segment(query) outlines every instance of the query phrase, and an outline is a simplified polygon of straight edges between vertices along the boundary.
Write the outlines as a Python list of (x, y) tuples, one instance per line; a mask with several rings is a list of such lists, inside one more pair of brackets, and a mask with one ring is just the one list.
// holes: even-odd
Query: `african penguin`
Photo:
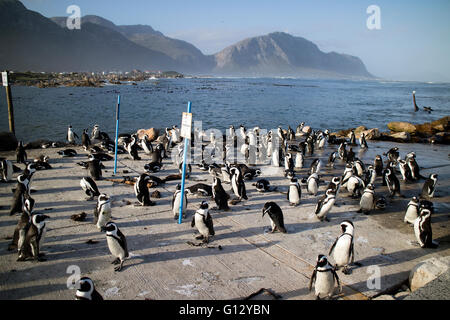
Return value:
[(329, 221), (328, 217), (327, 219), (327, 214), (329, 213), (332, 208), (334, 204), (336, 199), (336, 196), (333, 191), (334, 190), (328, 189), (325, 194), (319, 199), (317, 204), (315, 208), (315, 214), (317, 218), (321, 221)]
[(57, 152), (57, 153), (63, 157), (74, 157), (78, 154), (77, 153), (74, 149), (63, 149), (65, 150), (61, 150)]
[(287, 199), (289, 202), (290, 206), (295, 206), (299, 204), (301, 200), (301, 187), (298, 182), (298, 179), (294, 177), (290, 181), (290, 183), (287, 194)]
[(219, 178), (215, 177), (214, 176), (213, 181), (212, 188), (213, 198), (217, 205), (219, 210), (223, 210), (228, 211), (229, 209), (228, 202), (229, 196), (225, 191), (223, 187)]
[(69, 144), (75, 144), (75, 138), (79, 138), (75, 132), (73, 130), (71, 125), (69, 125), (66, 138)]
[(17, 179), (18, 183), (14, 193), (11, 205), (9, 215), (13, 215), (17, 213), (22, 213), (22, 208), (25, 200), (25, 196), (29, 196), (29, 180), (27, 176), (23, 174), (22, 174), (17, 177)]
[(360, 138), (360, 145), (361, 149), (367, 149), (368, 147), (365, 137), (365, 134), (363, 133), (361, 133)]
[(16, 159), (17, 163), (21, 163), (26, 164), (27, 160), (27, 154), (23, 145), (23, 142), (21, 141), (19, 141), (18, 144), (16, 151)]
[(230, 169), (230, 171), (232, 175), (231, 179), (232, 189), (234, 193), (239, 199), (243, 199), (248, 200), (248, 198), (246, 194), (246, 189), (244, 181), (242, 177), (241, 172), (239, 168), (234, 167)]
[(353, 241), (354, 237), (354, 226), (352, 222), (348, 220), (344, 220), (340, 225), (342, 233), (335, 241), (331, 247), (328, 255), (331, 255), (333, 252), (333, 258), (335, 262), (335, 266), (336, 270), (343, 267), (343, 274), (349, 274), (348, 265), (354, 262), (354, 245)]
[(425, 182), (422, 189), (421, 197), (427, 199), (433, 198), (435, 193), (438, 176), (437, 174), (430, 174), (426, 181)]
[(339, 278), (335, 270), (329, 263), (325, 255), (319, 254), (317, 260), (317, 262), (311, 277), (308, 288), (311, 292), (313, 284), (315, 288), (315, 295), (317, 300), (324, 298), (330, 298), (333, 296), (335, 288), (335, 280), (339, 288), (339, 292), (342, 292), (342, 287), (340, 283)]
[(374, 190), (375, 188), (373, 184), (368, 184), (363, 193), (360, 200), (360, 209), (356, 212), (361, 212), (365, 214), (369, 214), (369, 213), (374, 207), (375, 203), (375, 199)]
[(284, 222), (283, 213), (280, 207), (274, 202), (266, 202), (262, 210), (262, 218), (267, 213), (269, 216), (271, 223), (271, 233), (273, 233), (277, 230), (283, 233), (287, 233), (287, 231), (284, 225)]
[(395, 194), (397, 194), (402, 197), (405, 197), (401, 194), (400, 189), (400, 182), (391, 168), (386, 168), (385, 170), (384, 177), (389, 190), (390, 196), (391, 198), (395, 196)]
[(374, 160), (374, 166), (376, 173), (377, 176), (382, 176), (383, 174), (383, 163), (382, 159), (380, 155), (377, 155)]
[(194, 215), (191, 223), (191, 227), (196, 227), (200, 234), (200, 235), (196, 237), (197, 240), (201, 240), (205, 243), (208, 243), (210, 238), (215, 235), (215, 233), (213, 225), (213, 221), (208, 209), (209, 205), (206, 201), (202, 201), (200, 208), (196, 211)]
[(307, 185), (307, 190), (310, 195), (317, 195), (319, 183), (319, 178), (318, 174), (314, 172), (308, 178), (306, 183)]
[[(179, 218), (179, 214), (181, 201), (181, 185), (177, 183), (176, 189), (173, 195), (171, 203), (171, 208), (174, 216), (174, 220)], [(184, 195), (182, 212), (182, 216), (184, 220), (186, 217), (186, 210), (188, 202), (187, 196), (185, 192)]]
[(96, 224), (97, 228), (100, 229), (108, 223), (111, 219), (111, 207), (110, 198), (105, 194), (100, 194), (97, 200), (97, 204), (94, 210), (94, 224)]
[(19, 257), (22, 250), (23, 252), (23, 246), (25, 239), (26, 234), (31, 224), (31, 215), (32, 217), (35, 201), (30, 196), (26, 196), (23, 207), (22, 213), (14, 231), (13, 237), (12, 241), (8, 247), (9, 251), (16, 249), (19, 253)]
[(90, 278), (86, 277), (82, 277), (79, 281), (79, 286), (76, 292), (75, 297), (76, 300), (84, 300), (99, 301), (103, 301), (103, 298), (98, 292), (95, 288), (93, 281)]
[(428, 207), (421, 205), (419, 208), (419, 217), (415, 220), (414, 225), (414, 229), (416, 238), (421, 248), (437, 248), (438, 245), (432, 240), (432, 234), (431, 215), (433, 210)]
[(407, 223), (414, 225), (416, 219), (418, 218), (419, 214), (419, 198), (416, 196), (414, 196), (408, 204), (407, 207), (404, 219), (404, 222)]
[(6, 182), (8, 182), (12, 180), (13, 171), (14, 171), (12, 162), (6, 159), (4, 159), (0, 161), (1, 177), (1, 181)]
[(83, 177), (80, 181), (80, 185), (85, 192), (88, 197), (90, 197), (86, 200), (91, 200), (95, 197), (100, 195), (100, 193), (96, 184), (94, 180), (90, 177)]
[(315, 158), (311, 164), (310, 169), (310, 175), (314, 173), (320, 174), (321, 164), (322, 164), (320, 159), (316, 158), (316, 160)]
[(138, 178), (135, 184), (134, 183), (134, 188), (135, 194), (139, 202), (142, 206), (151, 206), (155, 205), (155, 201), (154, 203), (150, 198), (150, 196), (148, 188), (148, 183), (151, 178), (150, 176), (145, 173), (142, 173)]
[(129, 251), (128, 253), (127, 243), (126, 239), (124, 235), (120, 230), (115, 223), (109, 222), (104, 226), (102, 226), (101, 231), (106, 232), (106, 236), (108, 247), (111, 253), (116, 259), (112, 261), (112, 264), (119, 265), (113, 269), (116, 271), (121, 271), (123, 266), (124, 261), (129, 257)]
[(20, 248), (18, 261), (23, 261), (30, 257), (38, 261), (45, 261), (45, 259), (41, 257), (44, 255), (40, 253), (40, 249), (43, 242), (46, 231), (46, 225), (45, 220), (51, 217), (37, 213), (31, 216), (31, 223), (26, 233), (24, 241), (22, 247)]
[(299, 152), (296, 154), (295, 161), (294, 169), (302, 169), (304, 164), (304, 158), (302, 153), (300, 152)]
[(200, 183), (196, 184), (185, 189), (190, 194), (195, 194), (205, 196), (212, 197), (213, 193), (212, 194), (212, 189), (211, 185), (208, 185), (203, 183)]
[(87, 151), (87, 150), (91, 144), (91, 141), (87, 132), (87, 129), (84, 129), (82, 134), (81, 143), (85, 151)]

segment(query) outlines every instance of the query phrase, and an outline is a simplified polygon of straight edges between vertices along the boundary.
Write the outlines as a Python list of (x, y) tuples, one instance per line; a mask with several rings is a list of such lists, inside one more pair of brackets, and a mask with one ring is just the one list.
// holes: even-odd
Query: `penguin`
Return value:
[(85, 192), (88, 197), (90, 197), (86, 200), (91, 200), (95, 197), (100, 195), (100, 193), (96, 184), (94, 180), (90, 177), (83, 177), (80, 181), (80, 185)]
[(209, 166), (208, 171), (210, 175), (214, 178), (215, 177), (221, 177), (222, 175), (222, 171), (220, 167), (215, 163), (214, 163), (210, 165)]
[(271, 162), (272, 166), (277, 167), (281, 166), (280, 165), (280, 160), (279, 162), (280, 154), (279, 149), (275, 147), (273, 150), (271, 158)]
[(35, 201), (27, 195), (23, 205), (22, 212), (21, 216), (15, 228), (12, 241), (8, 247), (9, 251), (17, 249), (20, 255), (24, 248), (23, 246), (26, 234), (31, 224), (31, 215), (32, 217)]
[(427, 199), (433, 198), (435, 193), (438, 176), (437, 174), (430, 174), (426, 181), (425, 182), (422, 189), (421, 197)]
[(305, 122), (301, 122), (297, 127), (296, 130), (296, 134), (302, 134), (302, 131), (305, 124)]
[(162, 153), (162, 152), (164, 148), (162, 144), (160, 143), (156, 145), (153, 151), (150, 155), (150, 161), (153, 162), (162, 163), (163, 158)]
[(153, 173), (157, 172), (161, 170), (163, 166), (162, 163), (158, 162), (151, 162), (145, 165), (144, 164), (144, 168), (146, 172), (153, 172)]
[(346, 147), (347, 143), (346, 142), (342, 142), (338, 148), (338, 152), (339, 158), (346, 161), (347, 157), (347, 152)]
[(328, 161), (327, 165), (334, 169), (334, 167), (335, 161), (338, 156), (338, 152), (332, 152), (329, 157), (328, 160)]
[(341, 177), (333, 177), (330, 182), (326, 190), (331, 189), (333, 193), (337, 196), (339, 192), (341, 183)]
[(356, 212), (361, 212), (365, 214), (369, 214), (369, 213), (373, 208), (375, 204), (375, 199), (374, 190), (375, 188), (373, 184), (368, 184), (363, 193), (360, 200), (360, 209)]
[(360, 138), (360, 148), (363, 149), (368, 149), (368, 146), (365, 138), (365, 134), (363, 133), (361, 133)]
[(291, 153), (287, 153), (284, 160), (285, 166), (285, 170), (293, 170), (294, 166), (294, 162), (292, 156), (292, 154)]
[(394, 162), (396, 164), (400, 157), (398, 152), (399, 148), (398, 147), (394, 147), (384, 154), (388, 158), (388, 162)]
[(91, 141), (87, 132), (87, 129), (84, 129), (82, 134), (81, 143), (85, 151), (87, 151), (90, 145), (91, 145)]
[[(173, 195), (171, 203), (171, 208), (174, 215), (174, 219), (177, 220), (179, 217), (179, 212), (181, 201), (181, 185), (177, 183), (176, 190)], [(184, 220), (186, 217), (186, 210), (188, 203), (188, 201), (186, 193), (184, 193), (183, 205), (182, 212), (182, 216)]]
[(319, 199), (317, 204), (315, 208), (315, 214), (317, 218), (321, 221), (329, 221), (328, 217), (327, 219), (327, 214), (329, 213), (332, 208), (334, 204), (336, 199), (336, 196), (333, 191), (334, 190), (328, 189), (325, 194)]
[(21, 141), (19, 141), (16, 150), (16, 159), (17, 163), (21, 163), (26, 164), (27, 162), (27, 154), (23, 145), (23, 142)]
[(97, 124), (95, 125), (94, 126), (91, 134), (91, 138), (94, 139), (100, 139), (100, 132), (99, 125)]
[(311, 277), (308, 288), (311, 292), (313, 284), (315, 288), (315, 295), (317, 300), (320, 300), (322, 298), (330, 298), (333, 296), (335, 288), (335, 281), (339, 288), (339, 292), (342, 293), (342, 287), (338, 276), (335, 270), (329, 263), (325, 255), (319, 254), (317, 260), (317, 262)]
[(114, 222), (109, 222), (104, 226), (102, 226), (101, 231), (106, 232), (106, 236), (108, 247), (111, 253), (116, 259), (111, 262), (115, 265), (119, 264), (120, 265), (114, 268), (115, 271), (121, 271), (123, 266), (124, 261), (130, 256), (128, 251), (126, 238)]
[(8, 182), (12, 180), (13, 171), (14, 171), (13, 165), (12, 162), (6, 159), (4, 159), (0, 161), (1, 177), (1, 181), (6, 182)]
[(363, 176), (365, 184), (366, 185), (370, 183), (374, 185), (375, 185), (375, 181), (377, 176), (376, 172), (373, 166), (374, 165), (369, 165), (368, 169), (365, 172)]
[(295, 163), (294, 168), (296, 170), (302, 169), (304, 165), (304, 158), (302, 153), (300, 152), (299, 151), (296, 155), (295, 159)]
[(400, 183), (398, 179), (392, 169), (388, 168), (386, 169), (385, 170), (384, 177), (389, 190), (390, 196), (391, 198), (395, 196), (395, 194), (397, 194), (401, 197), (405, 197), (401, 194), (400, 189)]
[(47, 170), (52, 168), (52, 167), (49, 163), (49, 156), (40, 155), (40, 156), (34, 159), (34, 163), (36, 168), (36, 170)]
[(29, 181), (28, 177), (24, 174), (20, 174), (17, 178), (18, 183), (16, 188), (14, 192), (13, 199), (11, 205), (9, 214), (11, 216), (17, 213), (21, 213), (22, 212), (22, 208), (25, 200), (25, 196), (29, 196)]
[(374, 160), (374, 166), (376, 173), (377, 176), (382, 176), (383, 174), (383, 163), (382, 159), (380, 155), (376, 155), (375, 159)]
[(314, 173), (320, 174), (321, 164), (322, 164), (320, 159), (316, 158), (316, 160), (315, 158), (311, 164), (310, 169), (310, 175)]
[(87, 164), (90, 175), (91, 176), (93, 180), (101, 180), (102, 178), (102, 172), (101, 168), (102, 164), (100, 160), (95, 159), (91, 158), (93, 160), (88, 161)]
[(129, 155), (131, 156), (132, 160), (141, 160), (141, 159), (138, 154), (138, 149), (137, 134), (133, 134), (131, 137), (131, 141), (129, 143), (125, 144), (125, 147)]
[(340, 225), (342, 233), (335, 241), (331, 247), (329, 251), (329, 257), (333, 252), (333, 258), (335, 262), (335, 269), (337, 270), (343, 266), (342, 272), (345, 274), (349, 274), (349, 264), (352, 264), (354, 261), (354, 226), (352, 222), (348, 220), (344, 220)]
[(352, 148), (353, 147), (350, 147), (348, 153), (347, 151), (346, 160), (347, 162), (351, 162), (354, 161), (355, 157), (355, 154)]
[(231, 141), (234, 141), (236, 138), (236, 134), (235, 129), (233, 125), (230, 125), (229, 129), (228, 133), (229, 131), (229, 136), (228, 136)]
[(314, 153), (314, 138), (313, 140), (312, 136), (309, 136), (306, 141), (306, 146), (307, 152), (310, 154), (308, 155), (313, 155)]
[(359, 177), (355, 175), (352, 175), (348, 180), (347, 185), (347, 189), (353, 198), (357, 198), (361, 197), (361, 191), (364, 190), (365, 186), (365, 184), (363, 180)]
[(375, 208), (378, 209), (384, 210), (385, 209), (387, 205), (387, 201), (385, 197), (383, 196), (377, 196), (375, 202)]
[(269, 216), (271, 223), (271, 233), (273, 233), (277, 230), (283, 233), (287, 233), (287, 231), (284, 225), (284, 222), (283, 213), (280, 207), (274, 202), (266, 202), (262, 210), (262, 218), (267, 213)]
[(148, 188), (148, 183), (151, 178), (150, 176), (145, 173), (142, 173), (138, 178), (135, 184), (134, 183), (134, 188), (135, 194), (139, 202), (142, 206), (152, 206), (156, 204), (156, 203), (151, 200)]
[(215, 235), (215, 233), (213, 225), (213, 221), (208, 209), (209, 206), (207, 201), (202, 201), (200, 208), (196, 211), (194, 215), (191, 223), (191, 227), (196, 227), (200, 234), (200, 235), (196, 237), (197, 240), (201, 240), (205, 243), (208, 243), (211, 237)]
[(93, 153), (88, 155), (88, 157), (90, 160), (97, 159), (95, 160), (106, 161), (110, 161), (114, 159), (113, 157), (109, 155), (102, 152), (97, 152), (99, 153)]
[(321, 133), (318, 138), (318, 147), (316, 148), (321, 149), (323, 149), (325, 145), (326, 139), (325, 140), (325, 135), (322, 133)]
[(145, 153), (149, 155), (150, 154), (153, 152), (153, 147), (151, 143), (148, 139), (148, 135), (146, 133), (141, 140), (140, 138), (139, 145), (142, 149), (143, 149)]
[(42, 245), (46, 231), (46, 225), (45, 220), (51, 217), (37, 213), (31, 216), (31, 223), (26, 233), (24, 241), (22, 247), (19, 247), (19, 256), (17, 261), (23, 261), (30, 257), (37, 261), (41, 262), (47, 260), (41, 257), (44, 255), (40, 253), (40, 249)]
[(363, 162), (359, 159), (355, 159), (353, 162), (353, 167), (356, 169), (354, 170), (357, 176), (362, 177), (363, 177), (366, 171), (366, 168)]
[(426, 206), (420, 205), (419, 210), (419, 217), (415, 220), (414, 225), (414, 230), (416, 238), (421, 248), (437, 248), (438, 245), (432, 241), (432, 236), (431, 215), (433, 210)]
[(223, 187), (219, 178), (215, 177), (213, 180), (212, 189), (213, 194), (213, 198), (217, 205), (219, 210), (222, 210), (229, 211), (228, 201), (229, 197), (228, 193), (226, 193)]
[(78, 135), (74, 132), (71, 125), (69, 125), (67, 133), (66, 140), (67, 140), (69, 144), (74, 144), (76, 143), (75, 138), (77, 138), (79, 139)]
[(231, 179), (232, 189), (234, 193), (239, 199), (243, 199), (248, 200), (248, 198), (246, 194), (246, 189), (244, 181), (242, 177), (241, 172), (238, 168), (233, 167), (230, 170), (232, 177)]
[(349, 145), (354, 146), (358, 145), (356, 143), (356, 136), (354, 130), (351, 130), (350, 137)]
[(352, 175), (353, 177), (353, 166), (352, 168), (351, 164), (347, 163), (342, 176), (341, 183), (342, 187), (346, 187), (349, 179)]
[(257, 177), (262, 174), (260, 169), (249, 168), (246, 166), (241, 169), (242, 175), (245, 180), (253, 180), (253, 178)]
[(265, 179), (259, 179), (255, 184), (256, 190), (259, 192), (267, 192), (274, 191), (278, 188), (276, 187), (271, 187), (269, 181)]
[(105, 300), (103, 298), (98, 292), (95, 288), (93, 281), (90, 278), (86, 277), (81, 277), (79, 281), (79, 286), (76, 292), (75, 297), (76, 300), (84, 300), (97, 301), (101, 301)]
[(78, 154), (77, 153), (74, 149), (63, 149), (65, 150), (61, 150), (57, 152), (57, 153), (63, 157), (74, 157)]
[(212, 192), (212, 187), (209, 185), (201, 183), (199, 183), (185, 189), (190, 194), (197, 194), (208, 197), (212, 197), (213, 193)]
[(317, 195), (319, 182), (319, 178), (318, 174), (314, 172), (308, 178), (306, 183), (307, 185), (307, 190), (310, 195)]
[(97, 200), (97, 204), (94, 210), (94, 224), (96, 224), (97, 228), (100, 229), (108, 223), (111, 219), (111, 207), (110, 198), (105, 194), (100, 194)]
[(229, 164), (226, 161), (225, 164), (222, 168), (221, 166), (222, 177), (223, 183), (227, 183), (227, 184), (231, 183), (231, 179), (230, 168)]
[(406, 182), (413, 181), (410, 168), (406, 161), (404, 160), (398, 160), (398, 163), (401, 175), (402, 175), (402, 180)]
[(407, 207), (404, 219), (404, 222), (407, 223), (414, 225), (416, 219), (418, 218), (419, 214), (419, 198), (416, 196), (414, 196), (408, 204)]
[(301, 188), (298, 182), (298, 179), (294, 177), (290, 181), (290, 183), (287, 194), (287, 199), (289, 202), (290, 206), (295, 206), (299, 204), (301, 200)]
[(291, 127), (289, 126), (288, 125), (287, 139), (290, 141), (295, 140), (295, 133)]
[(413, 180), (425, 179), (427, 179), (420, 174), (420, 169), (415, 159), (415, 157), (408, 157), (406, 161), (410, 169), (411, 175), (411, 176)]

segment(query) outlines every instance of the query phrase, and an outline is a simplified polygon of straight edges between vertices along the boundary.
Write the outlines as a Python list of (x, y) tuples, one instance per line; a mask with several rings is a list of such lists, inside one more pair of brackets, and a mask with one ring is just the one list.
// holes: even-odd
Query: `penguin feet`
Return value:
[(120, 258), (117, 258), (110, 263), (116, 265), (120, 263)]
[(204, 238), (204, 236), (203, 235), (199, 235), (194, 238), (197, 240), (203, 240)]
[(35, 258), (36, 263), (37, 262), (43, 262), (47, 261), (47, 259), (42, 257), (39, 255)]
[(360, 209), (355, 212), (359, 213), (362, 213), (362, 209), (360, 207)]
[(343, 271), (342, 269), (342, 273), (347, 275), (352, 273), (351, 272), (351, 271), (348, 266), (344, 266)]
[(114, 268), (115, 273), (116, 272), (120, 272), (122, 269), (123, 265), (123, 261), (120, 261), (120, 265)]

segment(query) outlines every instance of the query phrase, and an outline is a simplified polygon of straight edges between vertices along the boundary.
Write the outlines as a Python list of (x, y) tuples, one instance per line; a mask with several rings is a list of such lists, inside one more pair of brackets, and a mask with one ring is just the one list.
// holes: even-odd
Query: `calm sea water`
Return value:
[[(209, 79), (163, 79), (140, 82), (137, 86), (127, 85), (112, 85), (101, 88), (80, 88), (68, 87), (39, 89), (39, 88), (18, 86), (12, 87), (17, 137), (27, 142), (38, 139), (47, 139), (64, 141), (67, 127), (70, 123), (81, 137), (82, 128), (92, 128), (96, 123), (112, 137), (115, 130), (115, 113), (117, 94), (121, 94), (120, 132), (132, 132), (140, 128), (162, 128), (174, 125), (181, 126), (181, 113), (186, 110), (188, 101), (192, 101), (192, 111), (195, 119), (203, 121), (203, 129), (216, 128), (224, 131), (231, 124), (237, 126), (243, 124), (249, 127), (258, 126), (267, 129), (290, 126), (294, 129), (302, 121), (314, 128), (329, 129), (333, 131), (364, 125), (370, 128), (377, 127), (381, 130), (387, 130), (386, 124), (390, 121), (406, 121), (414, 123), (429, 122), (450, 114), (450, 83), (325, 80), (284, 79), (272, 78), (243, 78), (239, 79), (219, 78)], [(0, 131), (8, 131), (8, 122), (5, 89), (0, 89)], [(414, 113), (411, 94), (415, 89), (418, 106), (431, 106), (435, 111), (430, 114), (422, 111)]]

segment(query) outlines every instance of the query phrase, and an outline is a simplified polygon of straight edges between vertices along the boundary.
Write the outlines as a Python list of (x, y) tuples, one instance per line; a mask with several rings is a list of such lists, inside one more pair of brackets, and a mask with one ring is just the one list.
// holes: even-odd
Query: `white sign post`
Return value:
[(8, 73), (9, 72), (6, 71), (2, 72), (2, 80), (3, 86), (7, 87), (8, 85)]
[(184, 112), (182, 114), (182, 121), (180, 134), (182, 138), (183, 137), (187, 139), (191, 139), (192, 118), (192, 113)]
[(184, 142), (183, 163), (182, 170), (181, 193), (181, 198), (179, 212), (179, 216), (178, 223), (181, 224), (182, 220), (182, 211), (184, 199), (185, 186), (186, 166), (187, 151), (191, 137), (192, 116), (191, 109), (191, 103), (189, 100), (188, 105), (187, 112), (183, 112), (182, 117), (182, 122), (180, 135), (184, 138)]

